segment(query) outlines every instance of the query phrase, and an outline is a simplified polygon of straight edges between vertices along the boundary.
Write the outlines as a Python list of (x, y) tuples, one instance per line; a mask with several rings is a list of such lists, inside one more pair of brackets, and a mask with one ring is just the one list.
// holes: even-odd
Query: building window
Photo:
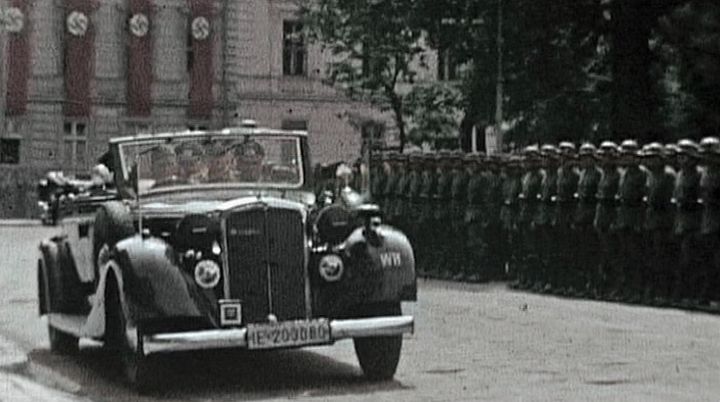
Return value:
[(302, 22), (294, 21), (283, 21), (283, 75), (290, 76), (302, 76), (306, 75), (307, 50), (305, 44)]
[(78, 172), (88, 170), (87, 145), (87, 124), (84, 122), (74, 122), (65, 122), (63, 128), (63, 166), (73, 172)]
[(308, 126), (308, 122), (306, 120), (296, 119), (289, 119), (285, 120), (282, 120), (281, 129), (286, 130), (296, 130), (307, 131)]
[(0, 138), (0, 164), (19, 164), (20, 160), (20, 139), (10, 138)]

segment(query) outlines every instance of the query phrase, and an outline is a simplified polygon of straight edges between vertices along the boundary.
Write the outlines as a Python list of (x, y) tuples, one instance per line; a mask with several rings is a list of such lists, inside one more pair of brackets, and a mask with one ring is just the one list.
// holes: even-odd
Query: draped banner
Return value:
[(6, 13), (7, 17), (6, 28), (8, 35), (8, 70), (7, 74), (6, 115), (22, 115), (26, 111), (28, 95), (28, 81), (31, 67), (30, 62), (30, 34), (31, 30), (28, 17), (30, 0), (11, 0)]
[(97, 7), (97, 2), (93, 0), (65, 0), (64, 29), (65, 46), (64, 63), (65, 92), (64, 115), (72, 117), (90, 116), (90, 86), (94, 73), (94, 28), (91, 21), (91, 14)]
[(189, 116), (193, 118), (210, 119), (214, 105), (212, 86), (214, 81), (213, 61), (214, 37), (215, 26), (213, 26), (214, 0), (188, 0), (191, 12), (190, 21), (190, 31), (192, 47), (192, 61), (190, 79), (189, 99), (190, 103)]
[(128, 65), (127, 88), (128, 112), (129, 116), (146, 117), (151, 115), (151, 98), (153, 75), (153, 51), (151, 33), (153, 6), (153, 0), (129, 0), (130, 14), (128, 22)]

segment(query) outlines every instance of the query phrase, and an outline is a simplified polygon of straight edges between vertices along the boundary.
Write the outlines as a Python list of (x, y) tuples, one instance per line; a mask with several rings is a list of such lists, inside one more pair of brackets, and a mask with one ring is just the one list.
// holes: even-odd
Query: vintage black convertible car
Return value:
[(139, 388), (150, 386), (157, 353), (218, 348), (274, 349), (329, 344), (341, 339), (352, 338), (361, 368), (368, 379), (388, 379), (394, 376), (399, 360), (403, 334), (413, 332), (414, 318), (401, 313), (401, 302), (416, 300), (416, 280), (412, 247), (402, 233), (382, 223), (380, 211), (347, 188), (336, 194), (333, 201), (314, 195), (306, 132), (243, 127), (214, 131), (153, 134), (112, 139), (104, 160), (114, 176), (114, 187), (56, 196), (56, 221), (61, 234), (41, 242), (38, 269), (40, 315), (47, 315), (51, 350), (66, 353), (77, 351), (79, 337), (98, 339), (119, 359), (129, 381)]

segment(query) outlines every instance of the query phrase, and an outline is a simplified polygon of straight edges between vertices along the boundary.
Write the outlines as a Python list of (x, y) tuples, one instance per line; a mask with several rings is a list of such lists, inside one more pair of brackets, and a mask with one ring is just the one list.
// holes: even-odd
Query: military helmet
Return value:
[(623, 141), (622, 142), (619, 148), (620, 149), (620, 153), (624, 155), (637, 155), (640, 149), (639, 145), (636, 140), (631, 139), (627, 139)]
[(712, 136), (710, 137), (706, 137), (701, 140), (700, 144), (700, 152), (704, 154), (720, 154), (720, 138)]
[(575, 144), (569, 141), (563, 141), (558, 144), (558, 148), (563, 155), (572, 154), (576, 152), (576, 148)]
[(690, 139), (682, 139), (677, 142), (678, 150), (679, 154), (692, 157), (699, 157), (699, 148), (698, 144), (694, 141)]
[(646, 144), (642, 147), (641, 154), (644, 157), (660, 157), (664, 156), (664, 152), (665, 148), (661, 143), (657, 142), (653, 142)]
[(603, 141), (600, 145), (600, 146), (597, 152), (598, 155), (608, 155), (615, 154), (618, 152), (618, 148), (617, 144), (611, 141)]
[(597, 149), (592, 143), (586, 142), (580, 146), (579, 151), (579, 155), (582, 156), (590, 156), (594, 155), (597, 151)]

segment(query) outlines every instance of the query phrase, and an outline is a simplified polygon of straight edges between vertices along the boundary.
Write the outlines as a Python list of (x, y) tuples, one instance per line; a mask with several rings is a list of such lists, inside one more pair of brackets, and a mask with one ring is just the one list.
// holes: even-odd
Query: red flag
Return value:
[(65, 17), (63, 23), (64, 27), (65, 47), (64, 61), (65, 92), (64, 112), (65, 116), (80, 117), (90, 115), (90, 86), (94, 73), (94, 29), (91, 19), (91, 14), (97, 7), (96, 0), (65, 0)]
[(188, 0), (191, 10), (190, 31), (192, 46), (192, 61), (190, 77), (189, 99), (190, 103), (189, 117), (207, 119), (211, 118), (214, 105), (213, 93), (212, 88), (214, 80), (213, 62), (214, 36), (213, 16), (214, 12), (213, 0)]
[(12, 0), (7, 11), (8, 20), (5, 28), (8, 32), (8, 65), (6, 115), (21, 115), (26, 112), (28, 93), (28, 81), (30, 70), (30, 34), (31, 30), (29, 18), (29, 0)]
[(128, 115), (145, 117), (151, 115), (151, 89), (153, 78), (153, 69), (152, 60), (153, 52), (151, 32), (153, 5), (153, 0), (130, 0), (129, 4), (130, 12), (128, 23), (128, 72), (127, 81)]

